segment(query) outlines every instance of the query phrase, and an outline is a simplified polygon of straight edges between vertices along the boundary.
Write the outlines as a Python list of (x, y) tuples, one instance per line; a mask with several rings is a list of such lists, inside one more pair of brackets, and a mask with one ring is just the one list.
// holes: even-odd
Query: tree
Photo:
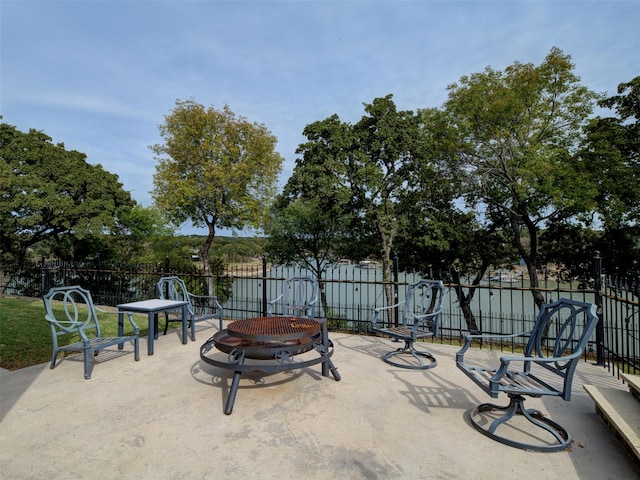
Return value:
[(1, 168), (0, 241), (4, 258), (12, 256), (19, 261), (23, 260), (29, 248), (45, 240), (51, 240), (60, 247), (66, 240), (71, 244), (115, 230), (118, 220), (118, 211), (135, 205), (128, 192), (123, 189), (117, 175), (105, 171), (100, 164), (94, 166), (87, 163), (85, 154), (65, 149), (64, 144), (53, 144), (52, 139), (42, 132), (32, 129), (27, 133), (20, 132), (14, 127), (2, 122), (0, 126), (0, 164)]
[[(377, 233), (383, 272), (383, 282), (390, 282), (392, 265), (391, 254), (398, 229), (402, 222), (403, 211), (399, 207), (401, 198), (404, 194), (410, 173), (414, 171), (424, 153), (419, 132), (419, 116), (410, 111), (398, 111), (392, 99), (392, 94), (382, 98), (377, 98), (370, 104), (364, 106), (366, 114), (354, 127), (354, 131), (356, 146), (348, 164), (348, 174), (351, 179), (352, 192), (361, 207), (364, 217), (368, 223), (374, 226)], [(388, 304), (393, 304), (390, 283), (385, 284), (390, 286), (386, 290)]]
[(242, 116), (236, 116), (226, 104), (221, 111), (212, 107), (206, 108), (192, 100), (183, 101), (177, 100), (173, 111), (165, 117), (165, 123), (159, 127), (164, 143), (151, 146), (158, 162), (154, 176), (154, 189), (152, 194), (158, 208), (178, 225), (189, 219), (195, 227), (207, 227), (209, 233), (201, 251), (205, 275), (209, 278), (210, 295), (214, 295), (209, 256), (209, 250), (218, 228), (243, 229), (247, 227), (259, 228), (274, 195), (283, 159), (275, 150), (277, 140), (264, 125), (250, 122)]
[(322, 306), (326, 307), (326, 293), (322, 276), (327, 268), (339, 258), (346, 257), (359, 259), (371, 253), (370, 242), (362, 241), (363, 224), (353, 200), (349, 180), (346, 175), (348, 154), (353, 146), (353, 133), (351, 125), (341, 122), (337, 114), (326, 119), (307, 125), (303, 132), (309, 140), (296, 150), (303, 157), (298, 159), (292, 175), (274, 205), (267, 230), (269, 237), (266, 251), (277, 262), (295, 262), (305, 265), (318, 280)]
[(291, 190), (321, 199), (319, 205), (329, 214), (349, 218), (341, 224), (346, 236), (350, 237), (352, 245), (366, 248), (382, 260), (383, 276), (388, 304), (394, 303), (390, 282), (392, 265), (391, 254), (399, 226), (402, 221), (402, 211), (398, 208), (409, 173), (413, 168), (416, 157), (420, 155), (418, 128), (418, 116), (410, 111), (398, 111), (390, 95), (382, 98), (377, 98), (370, 104), (365, 104), (365, 115), (354, 125), (341, 121), (337, 115), (307, 126), (304, 133), (309, 140), (297, 149), (304, 156), (297, 163), (295, 175), (287, 185)]
[(565, 281), (577, 278), (582, 286), (587, 286), (593, 278), (594, 268), (593, 256), (601, 240), (601, 233), (570, 221), (558, 221), (548, 226), (540, 235), (541, 240), (540, 253), (541, 263), (552, 264), (557, 268), (558, 276)]
[(597, 208), (604, 230), (601, 242), (602, 251), (607, 253), (602, 260), (607, 271), (623, 274), (637, 275), (640, 270), (640, 76), (618, 86), (618, 94), (599, 101), (600, 106), (613, 109), (617, 117), (595, 117), (585, 129), (586, 135), (585, 142), (579, 154), (581, 165), (591, 176), (592, 180), (598, 187)]
[(320, 288), (321, 306), (326, 309), (327, 302), (323, 279), (324, 273), (330, 265), (335, 264), (340, 257), (340, 253), (344, 245), (345, 217), (333, 215), (320, 206), (317, 199), (309, 198), (297, 198), (291, 201), (286, 201), (281, 198), (274, 208), (269, 225), (266, 231), (268, 238), (266, 249), (269, 256), (279, 263), (295, 262), (306, 267), (317, 278)]
[[(539, 231), (546, 225), (592, 211), (595, 205), (596, 187), (578, 166), (574, 154), (581, 140), (582, 129), (592, 111), (597, 95), (582, 86), (574, 73), (570, 57), (554, 47), (539, 66), (516, 62), (501, 72), (487, 67), (484, 72), (462, 77), (459, 82), (448, 87), (449, 96), (444, 108), (453, 115), (461, 136), (459, 152), (467, 184), (465, 189), (468, 206), (482, 210), (493, 223), (509, 232), (513, 244), (526, 265), (535, 302), (540, 307), (545, 299), (540, 291), (537, 270), (539, 263), (538, 253)], [(529, 243), (523, 241), (522, 231), (527, 233)]]
[(494, 224), (483, 222), (475, 210), (461, 208), (460, 196), (464, 182), (464, 176), (459, 164), (457, 131), (450, 115), (439, 109), (420, 110), (420, 134), (425, 153), (416, 159), (414, 167), (409, 173), (399, 208), (403, 211), (405, 220), (400, 226), (397, 244), (400, 267), (420, 272), (426, 276), (451, 282), (470, 332), (479, 330), (471, 305), (479, 284), (490, 266), (498, 264), (513, 256), (513, 249), (509, 249), (504, 237)]
[(131, 208), (121, 209), (118, 213), (117, 231), (110, 239), (116, 253), (115, 257), (121, 264), (134, 259), (138, 263), (146, 263), (157, 260), (155, 248), (158, 242), (167, 237), (173, 237), (177, 227), (171, 224), (154, 206), (146, 207), (138, 205)]

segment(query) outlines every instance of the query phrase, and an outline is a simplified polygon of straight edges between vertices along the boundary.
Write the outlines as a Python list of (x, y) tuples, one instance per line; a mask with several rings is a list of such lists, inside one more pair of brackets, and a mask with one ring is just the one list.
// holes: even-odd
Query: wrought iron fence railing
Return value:
[[(36, 297), (41, 296), (53, 286), (79, 284), (90, 290), (96, 304), (110, 305), (157, 297), (156, 284), (160, 276), (176, 274), (182, 277), (192, 293), (206, 293), (207, 278), (195, 267), (189, 271), (174, 271), (169, 264), (124, 266), (56, 261), (41, 261), (23, 265), (0, 265), (0, 293)], [(595, 288), (546, 278), (539, 289), (549, 302), (564, 297), (597, 303), (600, 308), (599, 332), (590, 342), (588, 355), (617, 375), (621, 372), (640, 373), (640, 316), (638, 279), (632, 280), (596, 274)], [(406, 286), (417, 279), (419, 275), (408, 272), (394, 272), (393, 282), (384, 282), (381, 270), (370, 264), (358, 265), (335, 265), (327, 270), (321, 280), (321, 304), (316, 314), (327, 318), (331, 330), (367, 335), (374, 308), (387, 305), (385, 287), (392, 287), (394, 301), (403, 301)], [(479, 330), (485, 333), (512, 333), (530, 330), (537, 312), (527, 279), (522, 276), (488, 279), (477, 285), (461, 285), (465, 291), (472, 288), (476, 291), (470, 309)], [(309, 273), (298, 266), (276, 266), (259, 263), (228, 268), (215, 277), (219, 298), (224, 305), (226, 319), (237, 319), (266, 314), (267, 301), (278, 296), (282, 290), (284, 279)], [(440, 335), (432, 341), (457, 343), (463, 333), (469, 331), (468, 320), (463, 313), (453, 285), (449, 286)], [(514, 344), (491, 345), (491, 348), (515, 350), (523, 346)]]

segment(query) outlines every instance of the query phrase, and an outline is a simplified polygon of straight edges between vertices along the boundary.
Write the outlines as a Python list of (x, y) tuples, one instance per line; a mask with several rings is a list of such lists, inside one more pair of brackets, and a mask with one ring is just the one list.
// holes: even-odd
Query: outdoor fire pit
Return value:
[[(340, 381), (340, 376), (330, 358), (333, 354), (333, 345), (328, 338), (326, 319), (311, 319), (304, 317), (269, 316), (234, 321), (226, 328), (216, 333), (200, 347), (200, 357), (204, 362), (217, 367), (235, 371), (224, 412), (228, 415), (232, 413), (239, 382), (242, 372), (253, 372), (272, 373), (322, 364), (322, 375), (326, 377), (331, 373), (336, 381)], [(314, 350), (319, 356), (296, 362), (294, 356)], [(228, 355), (226, 359), (211, 353), (213, 348)]]

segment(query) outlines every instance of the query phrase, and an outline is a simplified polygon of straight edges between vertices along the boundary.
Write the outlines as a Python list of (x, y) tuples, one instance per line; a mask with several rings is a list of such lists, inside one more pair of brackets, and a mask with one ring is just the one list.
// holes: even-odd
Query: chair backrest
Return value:
[(160, 300), (161, 299), (180, 301), (186, 301), (188, 310), (190, 314), (194, 315), (194, 309), (186, 285), (182, 279), (176, 276), (168, 276), (166, 277), (161, 277), (157, 283), (157, 289)]
[(290, 316), (305, 316), (311, 318), (315, 317), (315, 307), (318, 300), (318, 285), (316, 280), (309, 276), (296, 276), (285, 280), (283, 293), (277, 300), (282, 304), (282, 310), (279, 314)]
[(442, 281), (427, 279), (421, 279), (407, 287), (403, 310), (402, 321), (403, 325), (428, 328), (436, 337), (439, 333), (442, 313), (444, 301), (447, 291)]
[[(544, 304), (540, 309), (525, 350), (525, 356), (531, 356), (543, 358), (555, 357), (559, 359), (549, 364), (542, 363), (541, 366), (564, 378), (564, 390), (562, 396), (565, 400), (570, 400), (572, 379), (576, 367), (580, 359), (580, 355), (585, 349), (598, 321), (596, 310), (596, 305), (566, 298), (562, 298), (552, 303)], [(525, 362), (525, 370), (530, 371), (531, 362)], [(563, 357), (578, 353), (567, 360), (562, 360)]]
[[(90, 292), (77, 285), (51, 288), (48, 293), (43, 296), (43, 300), (45, 308), (45, 317), (51, 328), (54, 339), (62, 335), (79, 333), (80, 329), (89, 337), (101, 337), (99, 322)], [(54, 306), (60, 307), (54, 311)]]

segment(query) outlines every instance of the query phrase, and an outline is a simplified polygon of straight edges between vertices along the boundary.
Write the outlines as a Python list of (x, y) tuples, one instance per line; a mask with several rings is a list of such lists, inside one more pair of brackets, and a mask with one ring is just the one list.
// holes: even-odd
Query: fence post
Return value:
[(599, 320), (596, 326), (596, 356), (597, 354), (596, 365), (604, 366), (604, 319), (602, 318), (603, 308), (603, 304), (601, 292), (602, 288), (602, 260), (600, 256), (600, 252), (596, 250), (594, 260), (594, 273), (595, 277), (594, 282), (595, 295), (594, 296), (597, 309), (597, 313)]
[[(398, 285), (399, 278), (398, 257), (397, 253), (395, 253), (393, 259), (393, 283), (394, 281), (393, 290), (394, 304), (397, 306), (399, 297), (398, 290), (399, 286)], [(394, 310), (394, 323), (396, 327), (399, 326), (399, 308), (400, 307), (396, 306)]]
[(41, 296), (45, 294), (46, 282), (45, 260), (45, 259), (44, 255), (42, 255), (41, 260)]
[(262, 258), (262, 315), (265, 316), (267, 315), (267, 288), (266, 284), (267, 270), (267, 261), (266, 256), (263, 255)]

